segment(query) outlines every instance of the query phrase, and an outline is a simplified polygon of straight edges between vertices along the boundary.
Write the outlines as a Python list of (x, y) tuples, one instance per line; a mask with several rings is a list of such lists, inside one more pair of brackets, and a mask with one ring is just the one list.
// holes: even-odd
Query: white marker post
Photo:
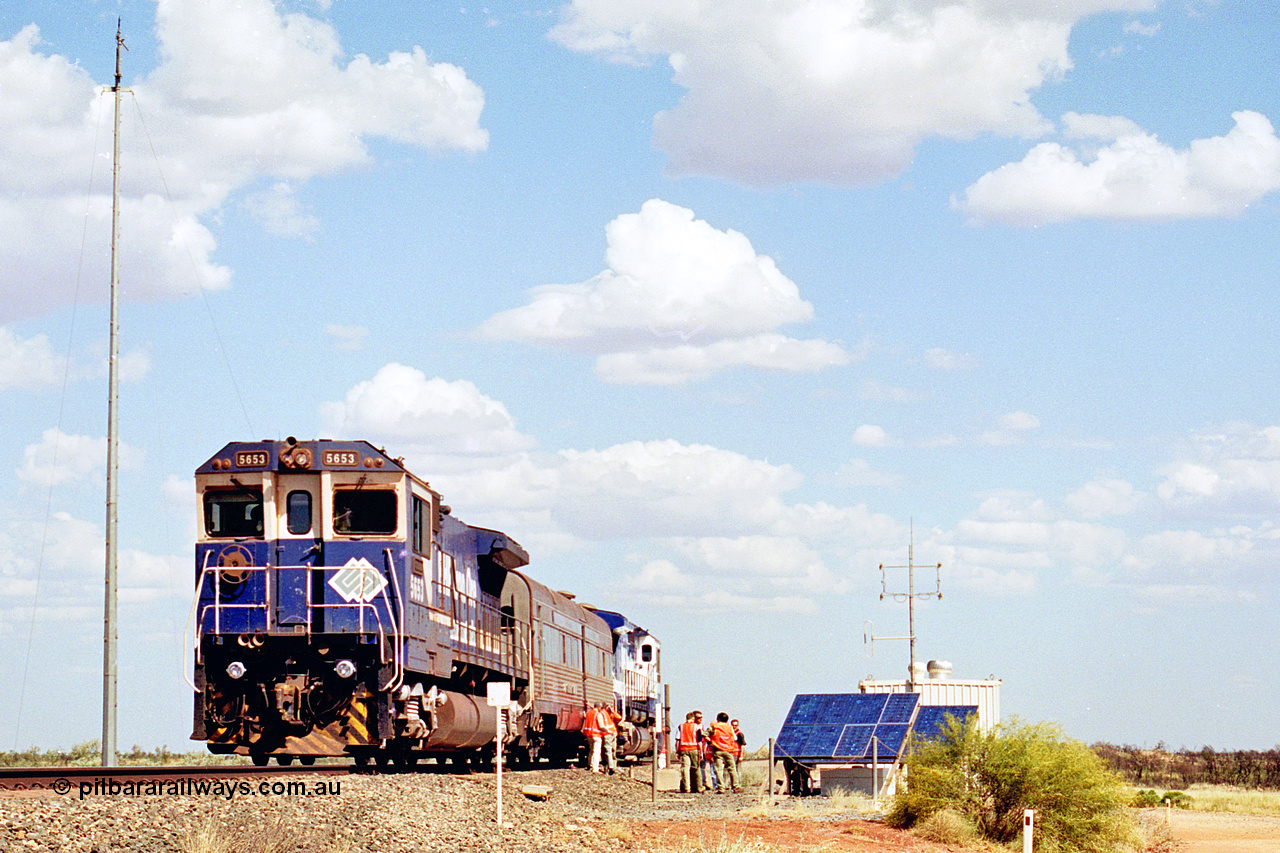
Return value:
[(1023, 853), (1032, 853), (1033, 847), (1034, 810), (1026, 809), (1024, 815)]
[(496, 722), (495, 729), (495, 752), (497, 796), (496, 805), (496, 816), (499, 827), (503, 826), (503, 808), (502, 773), (504, 740), (503, 735), (503, 724), (504, 710), (510, 703), (510, 682), (492, 682), (487, 685), (487, 704), (495, 709)]

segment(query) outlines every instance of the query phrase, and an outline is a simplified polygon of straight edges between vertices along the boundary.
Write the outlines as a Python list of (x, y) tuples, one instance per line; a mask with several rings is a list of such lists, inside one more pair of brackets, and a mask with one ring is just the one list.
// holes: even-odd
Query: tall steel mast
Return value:
[(113, 766), (117, 763), (117, 579), (117, 517), (118, 487), (117, 483), (119, 432), (118, 391), (119, 313), (119, 185), (121, 86), (121, 69), (122, 51), (126, 49), (121, 32), (121, 22), (118, 18), (115, 73), (113, 86), (114, 110), (112, 175), (113, 196), (112, 213), (110, 304), (108, 429), (107, 441), (105, 561), (103, 699), (103, 720), (101, 760), (104, 767)]

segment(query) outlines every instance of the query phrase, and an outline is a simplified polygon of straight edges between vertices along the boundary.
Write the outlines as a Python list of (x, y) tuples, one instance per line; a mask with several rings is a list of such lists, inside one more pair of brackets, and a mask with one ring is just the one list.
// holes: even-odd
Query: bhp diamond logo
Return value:
[(365, 557), (351, 559), (329, 579), (328, 583), (346, 602), (369, 602), (379, 595), (387, 585), (387, 581)]

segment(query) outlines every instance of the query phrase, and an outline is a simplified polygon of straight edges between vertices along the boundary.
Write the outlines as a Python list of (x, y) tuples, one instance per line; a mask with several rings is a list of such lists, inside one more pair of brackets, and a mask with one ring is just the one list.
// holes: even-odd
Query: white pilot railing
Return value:
[[(313, 635), (313, 615), (318, 611), (357, 610), (357, 633), (377, 635), (382, 663), (388, 663), (383, 651), (386, 647), (385, 639), (388, 633), (375, 601), (319, 603), (314, 600), (312, 578), (316, 572), (334, 571), (338, 567), (324, 566), (262, 566), (238, 567), (233, 571), (245, 573), (246, 579), (256, 572), (264, 575), (263, 600), (247, 602), (227, 601), (221, 590), (221, 575), (227, 568), (210, 565), (214, 552), (209, 550), (205, 557), (196, 588), (185, 634), (191, 636), (191, 623), (194, 622), (196, 664), (203, 664), (203, 650), (199, 640), (212, 613), (212, 634), (223, 634), (223, 611), (261, 611), (264, 633), (273, 633), (275, 627), (271, 612), (275, 599), (272, 586), (273, 569), (307, 571), (304, 630), (307, 636)], [(396, 612), (384, 589), (380, 594), (392, 623), (391, 630), (397, 640), (391, 656), (397, 667), (396, 678), (402, 677), (399, 647), (404, 639)], [(206, 594), (211, 600), (200, 606)]]

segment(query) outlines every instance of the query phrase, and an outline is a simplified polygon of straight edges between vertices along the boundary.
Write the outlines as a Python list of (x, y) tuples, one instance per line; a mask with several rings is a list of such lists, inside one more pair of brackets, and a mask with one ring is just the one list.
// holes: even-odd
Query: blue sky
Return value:
[(1082, 740), (1226, 749), (1274, 747), (1274, 692), (1261, 664), (1274, 657), (1280, 460), (1275, 290), (1280, 156), (1276, 18), (1255, 4), (1208, 0), (649, 2), (594, 0), (549, 5), (165, 0), (161, 2), (17, 3), (0, 10), (0, 279), (0, 708), (0, 748), (67, 745), (99, 735), (110, 151), (110, 85), (116, 17), (124, 17), (123, 225), (120, 744), (183, 747), (191, 726), (182, 637), (193, 573), (193, 468), (231, 439), (364, 438), (407, 458), (466, 522), (505, 529), (529, 549), (535, 578), (627, 615), (660, 636), (676, 709), (729, 710), (757, 744), (777, 732), (794, 693), (854, 691), (859, 678), (905, 675), (905, 643), (862, 644), (865, 620), (882, 636), (906, 633), (906, 607), (880, 599), (880, 564), (904, 564), (913, 523), (917, 561), (941, 564), (942, 599), (917, 606), (918, 657), (951, 659), (957, 678), (1000, 677), (1004, 715), (1055, 721)]

